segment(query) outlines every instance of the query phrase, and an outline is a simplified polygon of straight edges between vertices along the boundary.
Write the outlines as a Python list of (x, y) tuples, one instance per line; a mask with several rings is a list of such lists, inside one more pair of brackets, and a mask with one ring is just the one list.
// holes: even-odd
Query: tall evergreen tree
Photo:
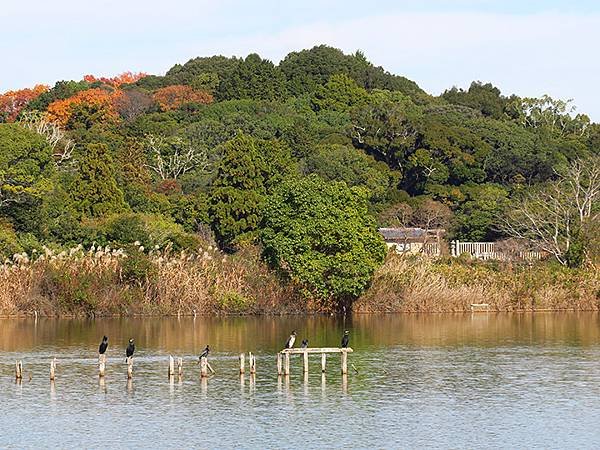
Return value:
[(88, 144), (79, 160), (78, 169), (71, 192), (72, 197), (78, 210), (83, 216), (92, 217), (98, 217), (110, 213), (122, 212), (126, 207), (124, 200), (123, 193), (117, 184), (114, 175), (115, 171), (111, 156), (105, 144)]

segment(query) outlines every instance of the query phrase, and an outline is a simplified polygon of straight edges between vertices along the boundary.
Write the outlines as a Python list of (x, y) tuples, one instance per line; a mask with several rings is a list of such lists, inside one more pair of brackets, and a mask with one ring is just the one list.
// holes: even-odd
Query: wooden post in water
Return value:
[(204, 356), (200, 358), (200, 365), (201, 377), (204, 378), (208, 377), (208, 365), (207, 358)]
[(99, 377), (101, 378), (105, 376), (106, 360), (106, 355), (104, 354), (99, 354)]
[(282, 354), (283, 353), (279, 352), (277, 354), (277, 372), (278, 376), (282, 375), (283, 374), (282, 365)]
[(250, 351), (249, 354), (249, 358), (250, 374), (255, 374), (256, 372), (256, 360), (255, 355), (253, 355)]
[(309, 361), (308, 356), (308, 352), (304, 352), (303, 355), (303, 371), (306, 375), (308, 372), (308, 363)]
[(322, 373), (325, 373), (326, 371), (326, 361), (327, 355), (326, 353), (322, 353), (321, 356), (321, 367)]
[(169, 363), (168, 374), (169, 378), (173, 376), (174, 376), (175, 371), (174, 364), (174, 359), (171, 354), (170, 356), (169, 354)]
[(290, 354), (287, 352), (285, 352), (284, 357), (284, 375), (288, 376), (290, 373)]
[(181, 377), (182, 377), (183, 373), (183, 358), (179, 357), (178, 356), (177, 363), (177, 368), (178, 376)]
[(341, 372), (343, 375), (347, 375), (348, 371), (347, 362), (347, 353), (346, 351), (342, 351), (341, 354)]
[(55, 380), (56, 360), (56, 358), (53, 358), (50, 363), (50, 380), (53, 381)]
[(21, 380), (22, 378), (23, 371), (22, 366), (22, 362), (21, 360), (17, 360), (15, 363), (15, 379), (17, 380)]
[(239, 356), (239, 361), (240, 367), (239, 372), (240, 374), (244, 374), (245, 372), (245, 357), (244, 353), (241, 353)]
[(132, 357), (127, 357), (127, 377), (128, 379), (132, 379), (133, 375), (133, 361)]

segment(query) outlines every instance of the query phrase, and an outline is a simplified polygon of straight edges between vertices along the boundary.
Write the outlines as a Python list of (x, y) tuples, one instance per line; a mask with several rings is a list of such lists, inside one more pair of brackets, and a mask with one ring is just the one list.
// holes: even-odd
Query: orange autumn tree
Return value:
[(78, 92), (73, 96), (63, 100), (58, 100), (51, 103), (47, 108), (49, 119), (57, 122), (62, 126), (67, 126), (74, 116), (76, 114), (85, 116), (89, 120), (99, 123), (105, 123), (116, 122), (118, 119), (118, 114), (115, 108), (115, 101), (121, 95), (121, 91), (108, 91), (104, 89), (96, 88)]
[(205, 91), (195, 90), (192, 87), (184, 85), (173, 85), (161, 88), (154, 92), (153, 98), (159, 105), (163, 111), (168, 111), (176, 109), (187, 103), (194, 103), (209, 104), (213, 102), (213, 96), (209, 93)]
[(0, 96), (0, 121), (10, 122), (14, 122), (20, 113), (25, 107), (29, 103), (40, 95), (48, 90), (48, 86), (44, 85), (37, 85), (33, 88), (27, 88), (14, 91), (9, 91), (1, 95)]
[(93, 75), (86, 75), (82, 78), (89, 83), (100, 82), (115, 87), (119, 87), (124, 84), (130, 84), (135, 82), (147, 76), (147, 74), (142, 72), (136, 73), (130, 71), (126, 71), (116, 76), (111, 78), (103, 77), (98, 78)]

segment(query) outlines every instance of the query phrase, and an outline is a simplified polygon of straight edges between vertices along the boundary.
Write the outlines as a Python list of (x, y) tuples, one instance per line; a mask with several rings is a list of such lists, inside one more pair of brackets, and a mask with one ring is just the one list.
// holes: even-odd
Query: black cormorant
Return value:
[(128, 346), (126, 350), (126, 357), (129, 358), (133, 356), (135, 349), (135, 347), (134, 340), (130, 338)]
[(103, 354), (106, 352), (108, 345), (108, 337), (104, 335), (101, 343), (99, 346), (99, 354)]
[(304, 339), (301, 344), (301, 348), (307, 348), (308, 346), (308, 340), (306, 339)]
[(285, 344), (285, 348), (292, 348), (294, 344), (296, 337), (296, 333), (294, 329)]
[(345, 329), (344, 334), (341, 343), (341, 347), (343, 348), (347, 348), (349, 343), (349, 331)]
[(200, 354), (199, 358), (199, 362), (204, 357), (208, 357), (209, 351), (209, 345), (207, 345), (203, 352)]

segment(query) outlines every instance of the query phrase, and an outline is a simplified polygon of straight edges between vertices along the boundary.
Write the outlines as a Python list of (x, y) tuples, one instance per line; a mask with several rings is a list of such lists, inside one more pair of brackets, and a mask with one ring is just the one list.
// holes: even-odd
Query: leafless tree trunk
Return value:
[(159, 136), (147, 135), (145, 143), (147, 148), (150, 152), (151, 163), (145, 165), (155, 172), (162, 180), (173, 179), (175, 180), (186, 173), (194, 169), (207, 170), (209, 166), (209, 161), (206, 152), (201, 149), (196, 148), (179, 137), (168, 139)]
[(501, 229), (509, 236), (527, 241), (538, 248), (551, 254), (563, 265), (567, 264), (566, 255), (575, 240), (588, 223), (594, 223), (600, 220), (600, 161), (596, 158), (583, 161), (578, 159), (565, 170), (557, 172), (557, 180), (534, 192), (529, 193), (513, 204), (501, 221)]
[(60, 167), (65, 163), (71, 159), (73, 151), (75, 147), (75, 142), (69, 138), (64, 130), (55, 122), (48, 119), (47, 115), (38, 111), (24, 112), (18, 123), (22, 126), (43, 136), (52, 149), (56, 166)]

